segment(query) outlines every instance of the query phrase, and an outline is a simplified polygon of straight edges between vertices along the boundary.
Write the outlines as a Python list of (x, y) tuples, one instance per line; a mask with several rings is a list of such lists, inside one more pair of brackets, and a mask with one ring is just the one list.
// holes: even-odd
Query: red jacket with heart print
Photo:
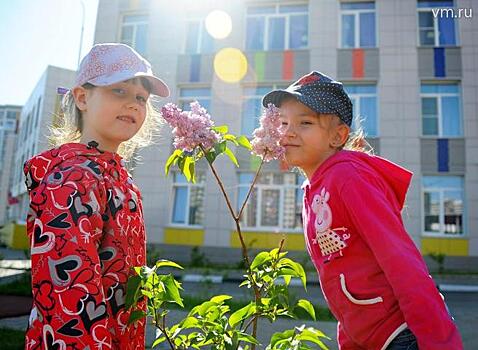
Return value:
[(408, 327), (416, 336), (420, 350), (458, 350), (463, 348), (457, 328), (448, 314), (443, 300), (430, 276), (423, 259), (404, 227), (401, 214), (412, 173), (382, 158), (363, 153), (343, 150), (336, 153), (319, 166), (310, 180), (304, 183), (304, 198), (303, 215), (306, 246), (319, 275), (322, 290), (332, 312), (338, 320), (338, 342), (341, 350), (363, 349), (370, 350), (386, 349), (395, 336)]
[(88, 144), (68, 143), (40, 154), (27, 161), (23, 167), (30, 199), (30, 209), (27, 216), (27, 231), (31, 244), (33, 306), (27, 331), (25, 349), (122, 349), (145, 349), (145, 321), (141, 320), (128, 325), (129, 311), (125, 311), (126, 282), (133, 266), (145, 265), (145, 233), (141, 195), (125, 168), (123, 159), (117, 154), (98, 150), (94, 141)]

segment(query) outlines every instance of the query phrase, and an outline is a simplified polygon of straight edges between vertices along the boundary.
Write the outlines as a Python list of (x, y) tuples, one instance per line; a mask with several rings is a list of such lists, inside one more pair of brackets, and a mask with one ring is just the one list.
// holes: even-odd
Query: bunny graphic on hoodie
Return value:
[(318, 272), (323, 293), (332, 312), (338, 321), (338, 341), (341, 350), (363, 349), (372, 350), (385, 350), (398, 334), (409, 328), (417, 338), (419, 350), (456, 350), (463, 349), (460, 336), (432, 279), (421, 255), (403, 225), (401, 213), (412, 174), (405, 169), (382, 158), (361, 152), (341, 150), (324, 161), (303, 185), (304, 193), (303, 218), (306, 247)]
[[(145, 234), (141, 196), (124, 165), (124, 161), (118, 154), (97, 149), (94, 141), (87, 145), (80, 143), (68, 143), (35, 156), (25, 163), (24, 170), (30, 201), (30, 207), (27, 217), (27, 231), (31, 244), (33, 304), (26, 336), (25, 349), (121, 349), (140, 349), (144, 349), (145, 320), (140, 320), (128, 325), (130, 311), (125, 310), (126, 283), (132, 267), (146, 265)], [(144, 310), (145, 305), (143, 301), (139, 306)]]

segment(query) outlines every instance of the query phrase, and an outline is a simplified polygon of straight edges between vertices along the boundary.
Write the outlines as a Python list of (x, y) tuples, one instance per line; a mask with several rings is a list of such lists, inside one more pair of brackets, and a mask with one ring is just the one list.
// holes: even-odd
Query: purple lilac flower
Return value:
[(254, 137), (251, 143), (252, 147), (252, 152), (264, 159), (264, 161), (268, 162), (274, 159), (279, 159), (283, 158), (286, 149), (280, 145), (280, 141), (283, 136), (283, 131), (280, 119), (279, 118), (279, 109), (272, 104), (269, 104), (260, 119), (260, 127), (254, 130), (253, 135)]
[(206, 110), (196, 101), (190, 103), (191, 111), (182, 111), (176, 104), (169, 103), (164, 106), (161, 111), (163, 117), (166, 121), (173, 129), (174, 140), (173, 144), (175, 148), (188, 152), (192, 152), (200, 145), (207, 150), (214, 146), (213, 145), (221, 140), (221, 135), (215, 131), (211, 129), (215, 124)]

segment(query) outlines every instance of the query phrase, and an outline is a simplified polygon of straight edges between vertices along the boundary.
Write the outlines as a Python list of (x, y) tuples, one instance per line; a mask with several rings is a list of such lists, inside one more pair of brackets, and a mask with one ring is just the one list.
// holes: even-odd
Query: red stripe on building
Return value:
[(353, 49), (352, 54), (352, 74), (353, 78), (363, 78), (364, 76), (364, 50), (359, 48), (360, 49)]
[(294, 52), (292, 51), (284, 51), (283, 57), (282, 78), (284, 80), (292, 80), (294, 77)]

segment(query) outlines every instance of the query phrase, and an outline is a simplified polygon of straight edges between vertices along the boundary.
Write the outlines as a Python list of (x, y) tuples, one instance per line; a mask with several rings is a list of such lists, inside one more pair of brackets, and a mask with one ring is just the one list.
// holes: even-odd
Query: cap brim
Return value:
[(297, 98), (300, 94), (292, 92), (293, 91), (283, 90), (275, 90), (270, 92), (263, 97), (262, 102), (263, 106), (267, 108), (270, 103), (271, 103), (277, 107), (281, 107), (280, 106), (283, 100), (287, 97), (293, 97)]
[(170, 95), (170, 91), (168, 87), (165, 82), (158, 78), (157, 77), (146, 74), (140, 73), (138, 73), (134, 76), (139, 77), (143, 77), (147, 79), (151, 84), (152, 89), (151, 93), (155, 95), (157, 95), (161, 97), (169, 97)]
[(136, 73), (132, 76), (131, 74), (125, 74), (122, 72), (117, 72), (110, 75), (104, 75), (88, 81), (91, 84), (97, 86), (105, 86), (117, 83), (138, 77), (142, 77), (147, 79), (151, 85), (151, 94), (157, 95), (161, 97), (169, 97), (170, 93), (168, 86), (160, 79), (154, 76), (147, 73), (140, 72)]

